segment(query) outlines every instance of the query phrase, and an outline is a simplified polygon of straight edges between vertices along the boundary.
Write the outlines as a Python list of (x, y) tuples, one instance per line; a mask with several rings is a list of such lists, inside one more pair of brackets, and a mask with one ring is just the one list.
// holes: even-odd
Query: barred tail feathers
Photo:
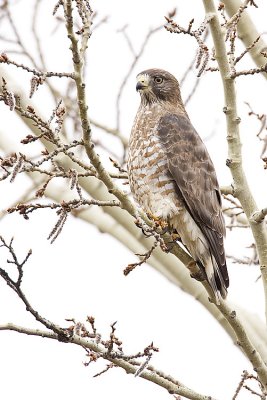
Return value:
[(213, 255), (212, 255), (207, 259), (206, 259), (204, 263), (204, 267), (207, 277), (207, 279), (211, 287), (215, 297), (216, 303), (218, 305), (220, 304), (221, 300), (221, 299), (225, 299), (227, 295), (227, 290), (226, 283), (223, 277), (219, 267)]

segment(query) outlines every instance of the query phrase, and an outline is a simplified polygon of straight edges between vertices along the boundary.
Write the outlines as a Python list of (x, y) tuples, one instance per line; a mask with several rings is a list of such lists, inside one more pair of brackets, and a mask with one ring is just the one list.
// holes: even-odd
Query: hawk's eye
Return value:
[(158, 83), (156, 84), (161, 84), (163, 82), (163, 78), (159, 76), (157, 76), (154, 78), (154, 82)]

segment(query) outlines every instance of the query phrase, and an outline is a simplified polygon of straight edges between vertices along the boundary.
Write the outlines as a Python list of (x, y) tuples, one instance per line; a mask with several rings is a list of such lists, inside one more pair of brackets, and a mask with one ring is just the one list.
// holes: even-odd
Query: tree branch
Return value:
[(222, 302), (221, 304), (217, 306), (226, 318), (229, 323), (233, 328), (237, 336), (237, 343), (242, 349), (245, 354), (250, 361), (254, 368), (254, 370), (257, 374), (262, 384), (265, 389), (265, 394), (267, 394), (267, 369), (266, 365), (264, 361), (254, 347), (251, 342), (241, 322), (237, 316), (237, 313), (228, 306), (226, 302)]
[[(266, 225), (262, 223), (255, 224), (251, 219), (251, 215), (258, 211), (258, 208), (250, 190), (242, 165), (241, 144), (239, 134), (239, 124), (240, 120), (237, 115), (235, 90), (234, 85), (234, 80), (230, 78), (231, 72), (226, 49), (224, 38), (220, 23), (213, 0), (202, 0), (207, 14), (211, 17), (210, 22), (210, 26), (215, 48), (215, 56), (219, 67), (224, 90), (226, 106), (223, 108), (226, 116), (227, 127), (228, 137), (227, 135), (229, 157), (228, 164), (233, 177), (236, 197), (238, 198), (249, 220), (250, 224), (256, 243), (261, 266), (262, 278), (264, 287), (266, 303), (266, 319), (267, 317), (267, 234)], [(266, 390), (267, 388), (267, 369), (262, 360), (259, 368), (260, 359), (258, 360), (259, 355), (257, 353), (257, 360), (252, 360), (250, 350), (243, 348), (247, 356), (258, 371), (259, 377)], [(238, 335), (238, 327), (236, 324), (235, 330)], [(224, 313), (224, 307), (220, 310)], [(243, 332), (240, 336), (244, 338)]]
[[(73, 28), (72, 3), (70, 0), (64, 0), (64, 8), (66, 27), (71, 44), (72, 57), (75, 74), (74, 80), (75, 80), (77, 91), (77, 96), (79, 108), (81, 123), (83, 134), (83, 139), (86, 153), (91, 163), (97, 171), (98, 178), (104, 183), (110, 193), (116, 197), (121, 202), (122, 208), (126, 209), (135, 219), (139, 220), (139, 216), (136, 208), (129, 199), (114, 183), (102, 164), (100, 158), (94, 149), (94, 145), (91, 140), (91, 129), (87, 109), (88, 109), (87, 104), (85, 90), (85, 85), (83, 81), (83, 64), (84, 62), (79, 51), (78, 44)], [(176, 244), (175, 249), (176, 255), (179, 255), (180, 260), (188, 267), (189, 266), (196, 274), (199, 269), (196, 264), (192, 259), (181, 247)], [(149, 220), (143, 214), (144, 223), (150, 225)], [(171, 235), (165, 235), (165, 237), (168, 241)], [(155, 237), (157, 238), (157, 233), (155, 233)]]
[(121, 132), (117, 129), (112, 129), (106, 126), (107, 125), (100, 124), (100, 123), (96, 121), (91, 119), (91, 124), (97, 128), (101, 129), (110, 134), (116, 137), (118, 137), (122, 144), (124, 148), (127, 148), (128, 144), (128, 138), (127, 138), (121, 134)]
[[(76, 215), (88, 222), (98, 226), (101, 231), (109, 233), (134, 252), (141, 253), (150, 249), (152, 245), (152, 238), (148, 240), (132, 222), (132, 218), (127, 213), (111, 208), (104, 208), (104, 213), (101, 209), (93, 210), (83, 210)], [(209, 302), (206, 292), (202, 289), (201, 285), (190, 277), (180, 260), (162, 252), (158, 247), (147, 262), (151, 265), (171, 281), (193, 296), (196, 300), (200, 301), (219, 322), (232, 338), (235, 343), (235, 333), (213, 304)], [(255, 347), (263, 354), (266, 347), (266, 342), (263, 337), (258, 337), (258, 334), (265, 329), (254, 321), (250, 324), (248, 315), (241, 323), (247, 328), (249, 328), (250, 335), (250, 339)], [(110, 199), (103, 185), (99, 185), (99, 180), (92, 178), (81, 179), (80, 183), (84, 190), (92, 196), (96, 198), (105, 200)], [(59, 192), (52, 184), (48, 187), (46, 195), (59, 202), (68, 198), (68, 193)], [(60, 161), (67, 169), (74, 168), (68, 157), (63, 157)], [(1, 144), (2, 148), (7, 152), (14, 151), (14, 145), (9, 148), (7, 140), (3, 140)], [(172, 251), (176, 256), (181, 257), (180, 250), (178, 245), (174, 245)], [(185, 265), (189, 265), (192, 260), (187, 253), (183, 253), (186, 258), (182, 258)], [(82, 166), (77, 168), (78, 173), (83, 173)], [(37, 174), (29, 173), (29, 176), (32, 178)]]
[[(203, 395), (194, 391), (172, 377), (158, 370), (149, 364), (145, 370), (141, 372), (138, 376), (148, 381), (155, 383), (165, 389), (170, 393), (179, 395), (192, 400), (215, 400), (210, 396)], [(111, 362), (115, 365), (123, 369), (128, 373), (135, 375), (140, 367), (140, 363), (127, 361), (124, 359), (130, 359), (125, 355), (122, 359), (117, 352), (109, 351), (103, 346), (95, 342), (95, 341), (84, 338), (76, 334), (72, 334), (67, 343), (71, 343), (92, 351), (102, 358)], [(52, 332), (36, 329), (32, 329), (8, 323), (10, 324), (0, 325), (0, 330), (16, 331), (16, 332), (28, 335), (37, 336), (55, 340), (59, 340), (58, 335)]]
[[(250, 17), (247, 11), (244, 11), (238, 23), (237, 28), (239, 37), (247, 48), (251, 46), (251, 45), (260, 35)], [(264, 40), (261, 37), (257, 42), (249, 51), (249, 53), (256, 65), (260, 68), (266, 64), (266, 59), (262, 53), (266, 52), (267, 46)], [(241, 0), (224, 0), (223, 2), (225, 6), (227, 13), (231, 17), (236, 13), (242, 4)], [(264, 72), (262, 75), (267, 79), (267, 73)]]
[[(78, 41), (75, 36), (73, 28), (72, 9), (72, 2), (69, 0), (64, 0), (64, 8), (66, 27), (71, 44), (71, 49), (73, 57), (73, 65), (75, 73), (75, 80), (77, 92), (77, 96), (80, 115), (84, 144), (87, 156), (98, 173), (98, 177), (106, 186), (109, 192), (120, 200), (123, 208), (125, 208), (132, 215), (136, 218), (136, 214), (134, 206), (128, 198), (119, 188), (115, 186), (110, 176), (106, 171), (101, 162), (100, 158), (94, 149), (94, 145), (91, 141), (91, 130), (89, 118), (88, 116), (87, 105), (85, 90), (85, 84), (83, 80), (83, 68), (84, 60), (81, 58), (84, 53), (80, 54), (78, 46)], [(90, 18), (87, 13), (87, 18)]]
[(242, 165), (242, 160), (241, 143), (239, 133), (239, 127), (240, 119), (237, 114), (235, 89), (234, 84), (234, 80), (230, 78), (231, 72), (228, 60), (224, 37), (213, 0), (209, 3), (207, 0), (203, 0), (205, 7), (207, 13), (211, 13), (213, 17), (210, 23), (211, 30), (215, 48), (216, 56), (220, 71), (224, 90), (226, 105), (223, 110), (226, 116), (227, 128), (228, 153), (229, 157), (227, 163), (233, 176), (235, 195), (239, 200), (246, 215), (249, 221), (255, 240), (261, 266), (262, 278), (265, 296), (266, 321), (267, 319), (267, 231), (265, 223), (256, 224), (250, 217), (259, 211), (249, 186)]
[[(184, 266), (175, 258), (165, 254), (160, 249), (156, 249), (148, 261), (169, 279), (190, 293), (211, 311), (234, 339), (234, 334), (231, 328), (216, 310), (215, 306), (209, 303), (206, 294), (199, 284), (190, 278)], [(104, 211), (97, 209), (98, 217), (101, 213), (101, 218), (97, 222), (98, 226), (102, 226), (102, 230), (108, 231), (133, 250), (142, 253), (143, 250), (151, 248), (151, 244), (149, 240), (145, 238), (132, 222), (132, 218), (126, 213), (119, 210), (108, 210), (104, 207)], [(87, 113), (87, 109), (83, 79), (83, 62), (81, 59), (78, 69), (73, 68), (80, 76), (76, 82), (82, 125), (84, 136), (88, 138), (87, 145), (87, 153), (97, 172), (97, 176), (101, 179), (111, 194), (119, 194), (123, 200), (124, 208), (132, 215), (136, 216), (136, 210), (127, 197), (122, 191), (116, 192), (118, 190), (111, 179), (110, 175), (105, 171), (96, 153), (90, 140), (90, 123)], [(95, 178), (89, 179), (83, 179), (83, 186), (88, 193), (97, 193), (96, 198), (106, 200), (111, 198), (108, 194), (103, 185), (99, 185), (99, 180)], [(187, 266), (192, 260), (186, 253), (182, 253), (178, 256), (183, 258), (182, 259)], [(92, 215), (87, 210), (80, 213), (88, 220), (93, 221)], [(69, 166), (74, 167), (67, 156), (58, 162), (66, 163)], [(173, 251), (177, 256), (180, 250), (178, 245), (175, 245)], [(106, 225), (107, 218), (104, 212), (108, 213), (109, 220), (110, 224)], [(75, 55), (79, 54), (78, 44), (76, 41), (76, 51)], [(71, 33), (75, 40), (75, 35), (71, 29)], [(33, 123), (31, 129), (36, 129)], [(114, 226), (114, 220), (117, 220), (116, 226)], [(255, 331), (251, 336), (255, 337)], [(255, 346), (257, 346), (257, 340), (255, 340)], [(84, 216), (90, 214), (89, 218)], [(78, 164), (83, 168), (82, 164)]]
[(257, 212), (251, 216), (251, 219), (253, 222), (260, 223), (264, 221), (265, 217), (267, 214), (267, 208), (263, 208), (263, 209)]
[(148, 43), (151, 37), (163, 27), (162, 25), (159, 26), (149, 30), (145, 37), (140, 49), (138, 53), (134, 55), (133, 61), (132, 62), (127, 73), (122, 81), (117, 95), (116, 104), (116, 125), (118, 131), (120, 127), (120, 103), (123, 91), (126, 84), (139, 59), (140, 59), (143, 54)]

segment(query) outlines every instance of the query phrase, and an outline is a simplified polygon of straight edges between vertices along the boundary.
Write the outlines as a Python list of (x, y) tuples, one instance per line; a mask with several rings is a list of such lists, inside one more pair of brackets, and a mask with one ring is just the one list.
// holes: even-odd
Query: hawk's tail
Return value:
[[(218, 306), (220, 303), (221, 299), (225, 299), (227, 295), (227, 287), (228, 287), (227, 283), (224, 278), (220, 268), (217, 263), (213, 255), (206, 260), (204, 267), (205, 272), (207, 277), (207, 279), (210, 285), (214, 295), (216, 303)], [(203, 265), (201, 265), (202, 267), (203, 269)]]

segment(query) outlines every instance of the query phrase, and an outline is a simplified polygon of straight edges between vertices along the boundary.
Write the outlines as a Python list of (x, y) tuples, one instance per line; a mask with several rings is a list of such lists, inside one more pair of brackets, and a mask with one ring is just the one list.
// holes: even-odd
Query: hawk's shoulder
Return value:
[(181, 140), (184, 142), (180, 143), (181, 145), (186, 144), (187, 146), (191, 143), (193, 144), (199, 140), (202, 141), (193, 127), (191, 122), (189, 118), (185, 112), (177, 113), (166, 112), (160, 116), (158, 124), (158, 128), (157, 133), (163, 143), (167, 143), (171, 138), (172, 140), (174, 136), (177, 140)]

